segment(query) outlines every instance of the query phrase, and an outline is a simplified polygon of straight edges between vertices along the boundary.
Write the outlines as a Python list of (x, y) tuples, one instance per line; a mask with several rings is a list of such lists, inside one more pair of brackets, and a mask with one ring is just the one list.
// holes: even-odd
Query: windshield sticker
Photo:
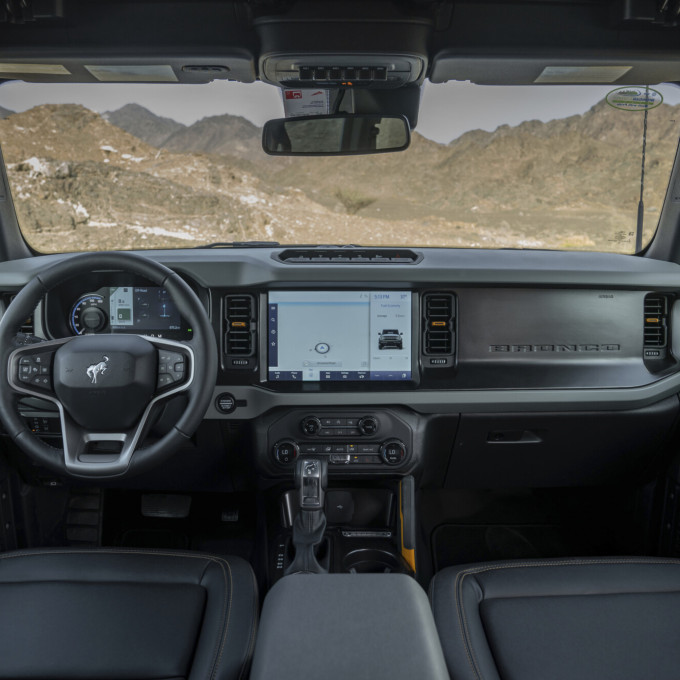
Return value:
[(58, 64), (19, 63), (0, 63), (0, 73), (10, 73), (52, 75), (71, 75), (70, 71), (62, 65)]
[(285, 115), (287, 117), (292, 117), (318, 115), (328, 115), (330, 112), (330, 91), (327, 89), (287, 89), (282, 91)]
[(654, 109), (660, 105), (663, 101), (663, 95), (655, 89), (643, 87), (623, 87), (612, 91), (606, 97), (606, 102), (614, 108), (627, 111), (641, 111)]
[(613, 83), (633, 68), (630, 66), (549, 66), (544, 68), (540, 75), (535, 79), (534, 83), (560, 83), (567, 84), (586, 83), (590, 84), (597, 83)]

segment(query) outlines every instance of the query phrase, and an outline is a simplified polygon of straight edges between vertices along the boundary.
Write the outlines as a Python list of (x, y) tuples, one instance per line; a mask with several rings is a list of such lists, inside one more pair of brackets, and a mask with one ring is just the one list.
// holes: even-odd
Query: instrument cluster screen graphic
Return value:
[(272, 381), (406, 381), (411, 380), (412, 352), (411, 323), (411, 293), (403, 291), (283, 291), (268, 293), (268, 379)]

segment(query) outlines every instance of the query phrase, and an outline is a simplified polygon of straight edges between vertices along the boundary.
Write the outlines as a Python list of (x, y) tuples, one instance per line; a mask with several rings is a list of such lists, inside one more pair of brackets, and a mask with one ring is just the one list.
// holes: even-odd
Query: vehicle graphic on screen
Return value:
[(395, 329), (384, 329), (379, 333), (378, 350), (392, 349), (403, 350), (403, 344), (402, 333)]

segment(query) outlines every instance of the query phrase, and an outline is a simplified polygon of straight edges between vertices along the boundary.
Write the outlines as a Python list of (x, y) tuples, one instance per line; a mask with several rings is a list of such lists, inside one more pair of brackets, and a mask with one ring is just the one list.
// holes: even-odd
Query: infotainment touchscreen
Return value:
[(283, 291), (268, 293), (268, 380), (273, 381), (411, 381), (412, 351), (411, 322), (411, 293), (402, 291)]

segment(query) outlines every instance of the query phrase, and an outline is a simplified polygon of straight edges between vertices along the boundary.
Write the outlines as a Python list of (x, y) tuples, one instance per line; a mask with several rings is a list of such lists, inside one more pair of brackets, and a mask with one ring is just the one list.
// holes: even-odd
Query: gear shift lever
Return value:
[(295, 556), (293, 561), (286, 570), (285, 574), (300, 573), (327, 573), (325, 569), (319, 564), (314, 551), (323, 539), (326, 523), (324, 508), (325, 491), (327, 484), (327, 460), (321, 459), (300, 458), (296, 463), (295, 476), (295, 483), (299, 493), (299, 508), (293, 524), (293, 543), (295, 551)]

